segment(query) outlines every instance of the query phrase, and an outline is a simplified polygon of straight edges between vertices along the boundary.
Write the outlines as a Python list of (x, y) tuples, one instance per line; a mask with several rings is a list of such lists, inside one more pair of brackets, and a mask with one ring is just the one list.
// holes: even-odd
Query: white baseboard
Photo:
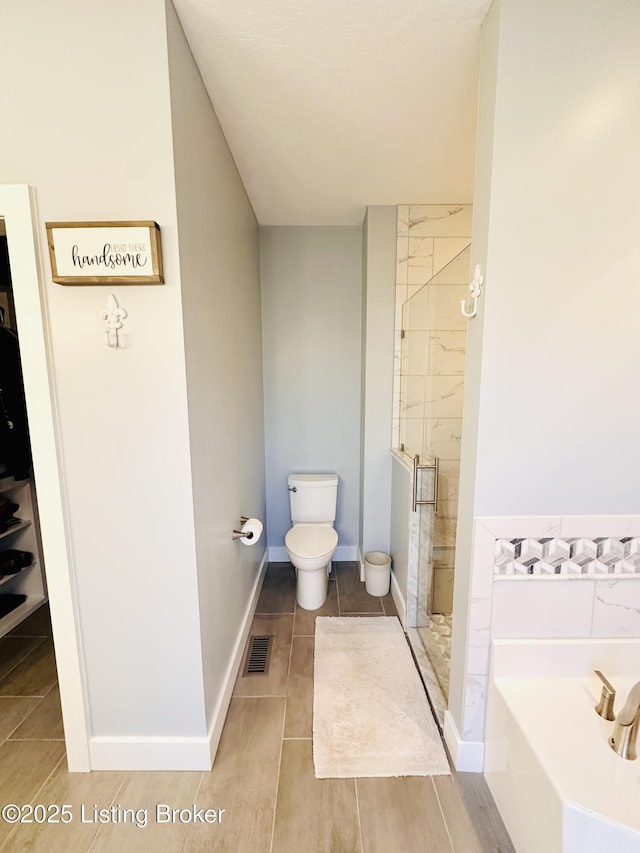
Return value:
[(456, 770), (463, 772), (469, 772), (482, 773), (484, 768), (484, 742), (464, 741), (460, 736), (450, 711), (446, 710), (444, 716), (444, 723), (443, 736)]
[(217, 704), (212, 716), (207, 735), (199, 737), (92, 737), (89, 742), (90, 770), (115, 770), (186, 771), (211, 770), (221, 736), (233, 690), (262, 586), (267, 564), (267, 550), (265, 549), (251, 596), (248, 603), (227, 670)]
[(92, 737), (89, 742), (90, 770), (117, 770), (121, 771), (138, 770), (164, 771), (169, 770), (186, 771), (211, 770), (209, 737), (115, 737)]
[(400, 621), (404, 629), (406, 630), (406, 603), (402, 594), (394, 573), (392, 569), (391, 574), (391, 592), (393, 600), (397, 610)]
[(213, 766), (237, 676), (242, 663), (242, 658), (259, 598), (267, 566), (267, 549), (265, 549), (250, 600), (247, 606), (242, 626), (237, 638), (232, 657), (228, 667), (223, 687), (209, 726), (208, 737), (210, 748), (210, 759), (209, 770)]
[[(338, 545), (332, 561), (357, 561), (359, 558), (358, 546), (344, 546)], [(270, 546), (268, 550), (269, 554), (269, 562), (289, 562), (289, 557), (285, 547), (274, 546)]]

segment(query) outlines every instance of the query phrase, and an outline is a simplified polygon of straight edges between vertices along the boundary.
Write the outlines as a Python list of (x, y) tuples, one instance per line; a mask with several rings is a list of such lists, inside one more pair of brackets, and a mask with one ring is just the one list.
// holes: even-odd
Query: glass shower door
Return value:
[[(417, 507), (411, 522), (414, 545), (418, 558), (410, 572), (407, 621), (408, 627), (415, 629), (410, 635), (421, 647), (420, 654), (428, 657), (431, 677), (435, 679), (445, 708), (448, 694), (457, 505), (466, 341), (466, 322), (460, 311), (460, 300), (465, 298), (468, 291), (470, 250), (468, 246), (407, 300), (403, 307), (402, 340), (400, 374), (400, 448), (412, 458), (418, 455), (420, 463), (428, 465), (439, 458), (439, 498), (436, 514), (430, 506)], [(428, 500), (434, 491), (433, 471), (418, 471), (418, 498)]]

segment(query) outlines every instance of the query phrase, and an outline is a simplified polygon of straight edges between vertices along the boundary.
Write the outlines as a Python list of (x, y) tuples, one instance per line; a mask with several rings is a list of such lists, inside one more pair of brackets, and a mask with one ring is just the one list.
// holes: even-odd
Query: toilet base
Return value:
[(312, 571), (301, 570), (296, 568), (297, 581), (296, 586), (296, 599), (299, 606), (306, 610), (317, 610), (325, 603), (328, 591), (328, 577), (331, 567), (331, 562), (328, 566)]

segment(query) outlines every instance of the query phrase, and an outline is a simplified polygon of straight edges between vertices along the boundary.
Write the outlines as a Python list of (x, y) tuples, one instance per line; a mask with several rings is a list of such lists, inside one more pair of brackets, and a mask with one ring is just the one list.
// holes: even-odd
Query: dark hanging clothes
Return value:
[(17, 337), (7, 328), (0, 326), (0, 473), (3, 466), (5, 470), (0, 475), (12, 475), (17, 479), (23, 479), (30, 474), (31, 458), (23, 383)]

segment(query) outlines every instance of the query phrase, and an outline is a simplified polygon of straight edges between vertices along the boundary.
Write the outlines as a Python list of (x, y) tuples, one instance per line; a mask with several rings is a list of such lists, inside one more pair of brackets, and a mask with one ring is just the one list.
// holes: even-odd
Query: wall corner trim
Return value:
[(444, 723), (443, 736), (455, 769), (462, 772), (469, 772), (482, 773), (484, 768), (484, 743), (480, 741), (463, 741), (458, 731), (450, 711), (446, 710), (444, 716)]

